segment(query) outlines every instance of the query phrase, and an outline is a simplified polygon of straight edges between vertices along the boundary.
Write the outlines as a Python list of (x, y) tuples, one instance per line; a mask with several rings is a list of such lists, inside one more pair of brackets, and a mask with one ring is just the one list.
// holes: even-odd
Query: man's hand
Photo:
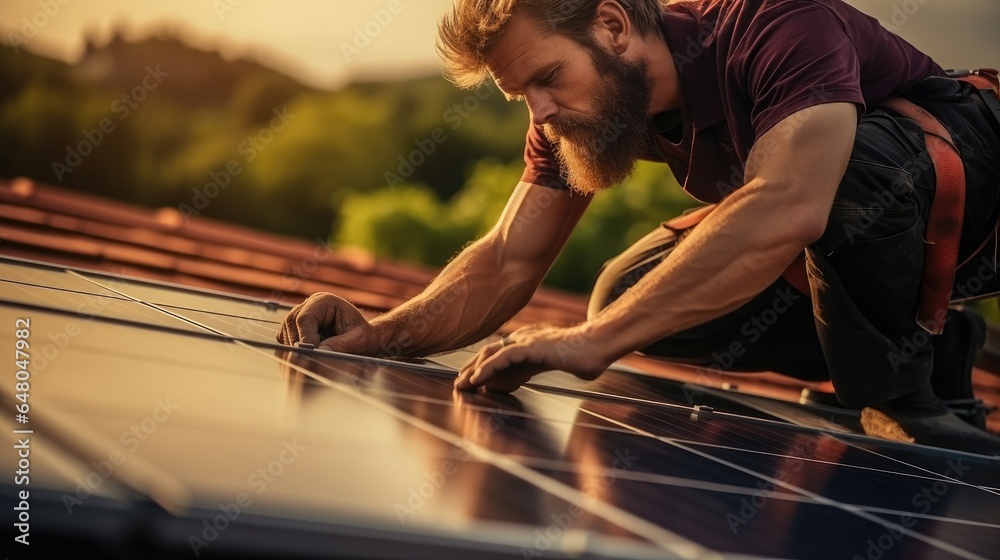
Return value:
[(581, 326), (566, 328), (532, 325), (520, 329), (505, 337), (503, 341), (484, 346), (476, 357), (463, 367), (455, 382), (455, 388), (463, 390), (475, 390), (483, 386), (486, 390), (509, 393), (515, 390), (535, 375), (545, 371), (558, 369), (572, 373), (583, 379), (590, 380), (597, 378), (613, 361), (602, 354), (600, 342), (591, 339)]
[(375, 329), (365, 318), (357, 308), (347, 301), (330, 293), (316, 293), (292, 309), (283, 321), (276, 338), (280, 344), (293, 345), (299, 342), (308, 343), (320, 348), (341, 352), (371, 356), (377, 355), (379, 348), (379, 339)]

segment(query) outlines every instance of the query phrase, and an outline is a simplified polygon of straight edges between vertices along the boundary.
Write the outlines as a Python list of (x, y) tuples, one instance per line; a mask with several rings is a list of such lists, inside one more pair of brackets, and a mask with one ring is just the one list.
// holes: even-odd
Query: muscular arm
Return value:
[[(278, 337), (280, 342), (291, 344), (301, 341), (335, 350), (368, 355), (405, 355), (418, 356), (462, 347), (492, 334), (527, 303), (539, 285), (589, 204), (590, 197), (527, 183), (518, 183), (497, 223), (488, 233), (462, 250), (422, 293), (393, 310), (367, 322), (352, 306), (330, 294), (317, 294), (290, 312)], [(323, 339), (322, 331), (336, 336)]]
[[(465, 346), (490, 335), (527, 304), (555, 260), (589, 203), (591, 197), (519, 182), (498, 222), (487, 234), (470, 245), (451, 261), (421, 294), (372, 322), (383, 343), (399, 345), (404, 355), (424, 355)], [(396, 348), (388, 348), (390, 354)]]
[(479, 357), (462, 371), (455, 385), (463, 389), (481, 386), (509, 391), (543, 369), (565, 369), (588, 379), (600, 374), (613, 360), (667, 336), (710, 320), (737, 308), (771, 284), (803, 249), (821, 236), (853, 146), (858, 110), (850, 103), (834, 103), (810, 107), (787, 117), (760, 138), (752, 149), (746, 171), (746, 184), (724, 200), (665, 260), (596, 317), (569, 329), (528, 331), (522, 336), (515, 332), (512, 346), (484, 348)]
[(607, 348), (610, 355), (620, 356), (656, 340), (723, 315), (739, 307), (775, 281), (799, 253), (823, 234), (832, 203), (852, 150), (858, 113), (853, 104), (838, 103), (816, 106), (791, 115), (762, 136), (751, 151), (746, 171), (746, 184), (720, 203), (716, 210), (694, 230), (672, 255), (606, 310), (587, 328), (596, 334), (617, 333)]

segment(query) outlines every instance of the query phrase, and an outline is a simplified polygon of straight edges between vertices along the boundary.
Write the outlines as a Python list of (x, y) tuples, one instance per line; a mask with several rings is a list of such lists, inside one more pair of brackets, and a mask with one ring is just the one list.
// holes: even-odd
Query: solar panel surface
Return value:
[[(877, 441), (854, 433), (850, 415), (827, 417), (817, 410), (653, 378), (618, 368), (589, 383), (558, 371), (542, 374), (512, 395), (454, 393), (454, 368), (469, 352), (412, 363), (290, 348), (273, 343), (273, 333), (287, 309), (267, 302), (3, 258), (0, 267), (0, 344), (14, 347), (16, 319), (31, 318), (31, 378), (29, 423), (15, 423), (13, 373), (3, 383), (3, 429), (9, 450), (31, 429), (31, 539), (35, 547), (65, 545), (127, 557), (184, 557), (206, 553), (222, 557), (463, 558), (707, 558), (718, 557), (847, 558), (990, 558), (1000, 544), (1000, 461), (970, 454)], [(1, 490), (13, 509), (17, 489), (9, 476)], [(4, 453), (4, 472), (17, 471), (17, 455)], [(712, 406), (693, 419), (694, 405)]]

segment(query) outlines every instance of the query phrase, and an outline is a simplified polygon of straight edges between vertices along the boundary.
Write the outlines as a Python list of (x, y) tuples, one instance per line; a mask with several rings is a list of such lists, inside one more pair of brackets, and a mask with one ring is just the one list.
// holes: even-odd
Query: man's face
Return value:
[(527, 103), (533, 123), (540, 125), (553, 146), (569, 183), (577, 190), (593, 193), (613, 187), (631, 174), (638, 159), (647, 153), (650, 137), (648, 116), (652, 87), (645, 67), (603, 50), (600, 46), (585, 47), (564, 36), (545, 33), (535, 22), (523, 14), (515, 14), (489, 57), (488, 66), (499, 88), (510, 98), (523, 98)]

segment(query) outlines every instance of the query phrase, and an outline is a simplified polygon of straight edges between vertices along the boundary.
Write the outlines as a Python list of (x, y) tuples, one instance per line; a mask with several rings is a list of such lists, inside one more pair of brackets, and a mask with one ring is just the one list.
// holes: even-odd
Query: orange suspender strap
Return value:
[(1000, 77), (997, 69), (984, 68), (972, 71), (966, 75), (959, 76), (955, 77), (960, 81), (966, 82), (979, 89), (994, 90), (1000, 96)]

